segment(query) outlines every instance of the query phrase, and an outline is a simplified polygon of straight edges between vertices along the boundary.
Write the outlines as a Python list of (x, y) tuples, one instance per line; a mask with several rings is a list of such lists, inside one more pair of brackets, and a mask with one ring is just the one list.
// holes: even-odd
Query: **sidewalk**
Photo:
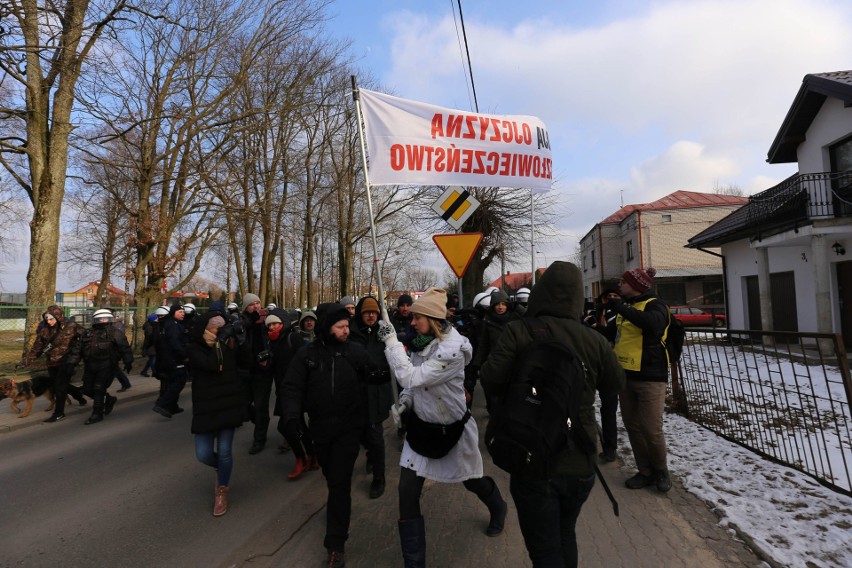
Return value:
[[(686, 567), (719, 568), (735, 566), (767, 566), (744, 545), (716, 523), (717, 519), (704, 503), (684, 490), (676, 478), (671, 492), (659, 495), (654, 489), (628, 490), (623, 483), (633, 473), (616, 462), (599, 466), (621, 507), (617, 518), (599, 480), (582, 510), (577, 526), (580, 567)], [(509, 476), (492, 464), (486, 451), (482, 448), (486, 474), (494, 477), (510, 507), (503, 535), (490, 539), (483, 534), (489, 518), (485, 506), (461, 485), (426, 482), (421, 500), (427, 535), (427, 565), (431, 568), (461, 568), (479, 566), (514, 568), (531, 567), (517, 522), (516, 513), (509, 492)], [(289, 502), (297, 505), (282, 512), (280, 518), (225, 560), (223, 566), (250, 566), (254, 568), (294, 568), (322, 566), (324, 558), (325, 503), (326, 489), (320, 472), (308, 474), (288, 486)], [(399, 451), (395, 430), (390, 420), (386, 423), (387, 463), (387, 489), (383, 497), (374, 501), (366, 497), (371, 479), (366, 473), (363, 452), (356, 464), (352, 487), (353, 503), (350, 538), (347, 544), (347, 567), (352, 568), (397, 567), (402, 563), (396, 522), (398, 518), (396, 489), (399, 476)], [(9, 407), (9, 399), (0, 400), (0, 434), (30, 426), (57, 427), (45, 424), (47, 400), (39, 396), (29, 417), (19, 418)], [(117, 381), (110, 392), (120, 398), (117, 404), (146, 397), (153, 401), (159, 391), (158, 380), (131, 374), (132, 389), (117, 394)], [(82, 423), (91, 411), (91, 401), (85, 406), (67, 405), (65, 423)], [(485, 424), (484, 409), (478, 403), (473, 413), (482, 434)], [(618, 452), (629, 452), (629, 447), (620, 447)]]
[[(40, 396), (35, 401), (29, 416), (22, 418), (11, 409), (9, 399), (0, 399), (0, 435), (40, 423), (51, 415), (45, 411), (49, 405), (48, 399), (44, 396)], [(116, 379), (109, 391), (111, 395), (118, 397), (117, 406), (127, 401), (152, 396), (156, 398), (159, 392), (159, 381), (152, 377), (143, 377), (137, 374), (128, 375), (132, 388), (122, 393), (117, 392), (120, 385)], [(81, 407), (72, 398), (70, 403), (66, 403), (65, 412), (66, 417), (65, 422), (79, 421), (81, 425), (92, 412), (92, 400), (87, 398), (87, 404)], [(73, 385), (81, 386), (82, 369), (78, 368), (72, 380)], [(17, 405), (23, 410), (25, 406), (22, 402)], [(53, 426), (47, 424), (43, 426)]]

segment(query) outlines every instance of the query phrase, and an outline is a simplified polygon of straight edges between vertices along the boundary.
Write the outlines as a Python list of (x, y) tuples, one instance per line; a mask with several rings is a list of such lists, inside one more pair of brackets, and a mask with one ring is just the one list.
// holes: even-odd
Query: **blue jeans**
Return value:
[[(199, 434), (195, 434), (195, 445), (196, 457), (201, 463), (217, 469), (218, 485), (229, 485), (231, 475), (233, 467), (232, 445), (235, 432), (235, 428), (228, 428), (216, 432)], [(218, 443), (214, 451), (214, 442), (218, 438)]]
[(576, 568), (578, 561), (578, 556), (575, 526), (582, 507), (594, 485), (595, 477), (593, 473), (590, 477), (560, 476), (544, 481), (524, 479), (513, 475), (510, 480), (510, 489), (517, 511), (520, 526), (528, 553), (534, 568)]

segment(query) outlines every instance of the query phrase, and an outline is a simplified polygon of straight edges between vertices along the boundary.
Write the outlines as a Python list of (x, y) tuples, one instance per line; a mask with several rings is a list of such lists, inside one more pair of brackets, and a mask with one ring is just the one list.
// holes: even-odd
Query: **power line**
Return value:
[(475, 112), (479, 113), (478, 101), (475, 88), (475, 84), (472, 71), (472, 66), (469, 51), (469, 49), (464, 22), (461, 0), (457, 0), (458, 10), (465, 50), (465, 55), (467, 60), (470, 83), (470, 87), (473, 95)]

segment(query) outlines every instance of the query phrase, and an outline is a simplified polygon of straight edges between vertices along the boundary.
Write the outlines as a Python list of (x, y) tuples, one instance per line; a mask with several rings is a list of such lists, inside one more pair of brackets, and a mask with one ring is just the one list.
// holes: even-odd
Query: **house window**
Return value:
[(90, 289), (87, 289), (87, 294), (93, 294), (94, 292), (92, 288), (88, 288)]
[(686, 296), (685, 287), (683, 282), (661, 283), (655, 285), (657, 295), (665, 301), (669, 306), (686, 305)]
[(587, 257), (585, 256), (583, 256), (582, 260), (583, 270), (584, 272), (587, 271)]
[(724, 300), (721, 280), (715, 280), (711, 281), (702, 282), (703, 290), (702, 305), (720, 305), (724, 303)]
[(591, 251), (591, 264), (592, 268), (595, 268), (596, 266), (596, 251), (592, 250), (594, 251)]
[(852, 136), (830, 147), (829, 152), (830, 152), (831, 166), (833, 172), (840, 172), (850, 170), (852, 170)]
[(671, 223), (672, 221), (672, 216), (669, 214), (664, 214), (660, 217), (662, 217), (662, 222), (665, 223)]
[(626, 259), (631, 261), (634, 257), (632, 240), (626, 242)]

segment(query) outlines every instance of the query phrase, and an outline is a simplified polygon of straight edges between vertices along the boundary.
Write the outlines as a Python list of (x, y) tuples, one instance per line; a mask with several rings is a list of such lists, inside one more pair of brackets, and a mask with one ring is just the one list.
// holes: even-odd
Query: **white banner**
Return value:
[(365, 135), (369, 158), (369, 175), (371, 185), (424, 185), (528, 188), (532, 190), (550, 190), (552, 183), (552, 164), (549, 137), (544, 123), (536, 117), (516, 115), (487, 115), (449, 109), (367, 90), (360, 89), (361, 106), (365, 124)]

